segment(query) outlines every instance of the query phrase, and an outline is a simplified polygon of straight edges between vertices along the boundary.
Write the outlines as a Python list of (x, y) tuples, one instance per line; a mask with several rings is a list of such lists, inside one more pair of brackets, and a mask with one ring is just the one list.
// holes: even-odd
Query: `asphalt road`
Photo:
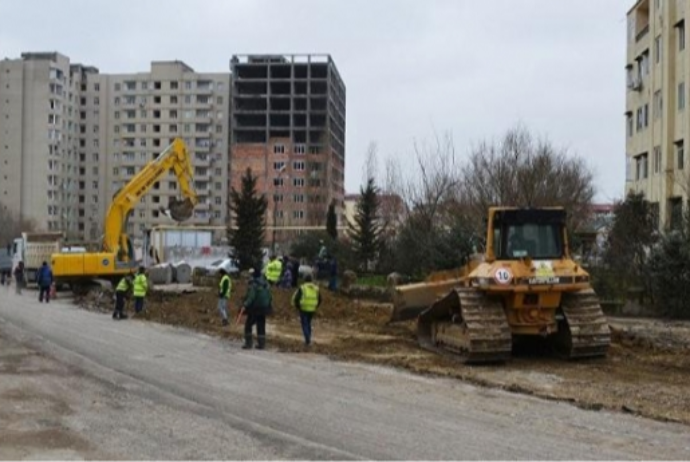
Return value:
[[(115, 322), (106, 315), (83, 311), (59, 300), (47, 305), (39, 304), (32, 291), (18, 297), (0, 287), (0, 334), (47, 355), (74, 371), (74, 387), (84, 386), (85, 402), (94, 387), (106, 387), (114, 402), (94, 408), (86, 403), (61, 422), (89, 446), (112, 458), (171, 459), (184, 458), (265, 459), (690, 459), (690, 427), (617, 413), (586, 411), (566, 404), (472, 386), (458, 381), (421, 377), (385, 368), (335, 362), (307, 354), (291, 355), (268, 351), (243, 351), (237, 342), (217, 339), (184, 330), (137, 321)], [(130, 404), (131, 412), (122, 412), (122, 396)], [(140, 412), (142, 417), (133, 422), (132, 412)]]

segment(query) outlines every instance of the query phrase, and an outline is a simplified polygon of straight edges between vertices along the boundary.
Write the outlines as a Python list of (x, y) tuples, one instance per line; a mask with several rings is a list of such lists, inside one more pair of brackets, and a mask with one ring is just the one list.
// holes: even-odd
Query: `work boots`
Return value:
[(244, 350), (251, 349), (253, 346), (253, 339), (251, 334), (249, 335), (245, 335), (245, 342), (243, 346), (242, 345), (242, 349), (246, 349)]
[(258, 336), (257, 339), (257, 346), (256, 348), (261, 350), (265, 349), (265, 336)]

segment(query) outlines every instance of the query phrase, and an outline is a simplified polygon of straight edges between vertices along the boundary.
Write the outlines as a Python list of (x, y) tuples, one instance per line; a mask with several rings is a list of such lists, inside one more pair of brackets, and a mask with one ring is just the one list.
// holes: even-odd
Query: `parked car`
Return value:
[(228, 258), (217, 260), (203, 267), (207, 271), (209, 275), (216, 275), (222, 267), (228, 274), (232, 276), (239, 276), (240, 271), (234, 259)]

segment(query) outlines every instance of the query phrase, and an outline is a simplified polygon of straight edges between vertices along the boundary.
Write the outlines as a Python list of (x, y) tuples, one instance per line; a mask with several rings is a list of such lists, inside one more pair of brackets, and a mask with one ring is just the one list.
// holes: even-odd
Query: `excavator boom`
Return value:
[(139, 172), (122, 188), (115, 195), (107, 213), (105, 223), (104, 250), (110, 252), (118, 252), (122, 249), (128, 248), (127, 237), (125, 233), (127, 217), (141, 199), (159, 179), (169, 171), (173, 170), (179, 182), (181, 191), (185, 198), (181, 200), (172, 198), (169, 204), (169, 213), (172, 219), (179, 222), (188, 220), (192, 215), (194, 206), (199, 202), (193, 186), (191, 161), (183, 139), (177, 138), (155, 159), (147, 165)]

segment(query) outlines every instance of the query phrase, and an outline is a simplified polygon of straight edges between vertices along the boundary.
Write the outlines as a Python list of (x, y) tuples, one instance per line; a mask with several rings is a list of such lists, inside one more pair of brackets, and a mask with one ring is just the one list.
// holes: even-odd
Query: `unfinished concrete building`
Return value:
[[(232, 91), (230, 156), (230, 186), (239, 190), (242, 176), (249, 167), (258, 178), (258, 189), (267, 196), (269, 202), (267, 224), (281, 228), (293, 228), (297, 231), (325, 225), (327, 208), (332, 201), (336, 204), (336, 213), (341, 214), (344, 196), (345, 117), (346, 91), (345, 86), (330, 55), (236, 55), (231, 59)], [(290, 239), (295, 233), (283, 230), (266, 237), (279, 243)]]

